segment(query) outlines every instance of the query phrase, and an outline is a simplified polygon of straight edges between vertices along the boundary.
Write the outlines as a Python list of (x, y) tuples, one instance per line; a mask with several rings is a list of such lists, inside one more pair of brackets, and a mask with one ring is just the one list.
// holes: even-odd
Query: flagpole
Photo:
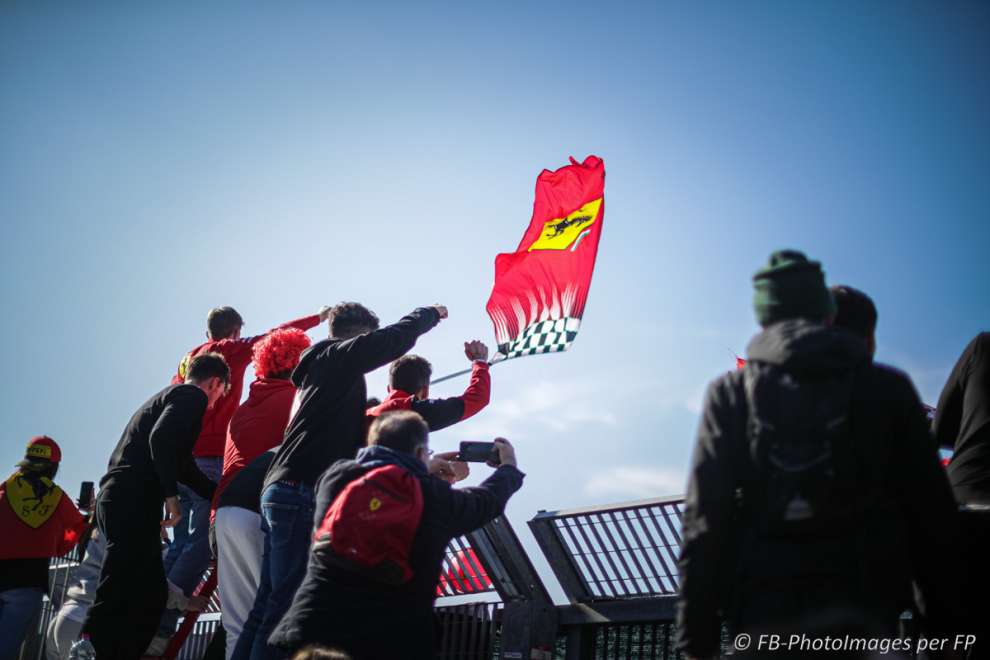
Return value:
[[(430, 384), (431, 386), (472, 372), (472, 368), (468, 368), (439, 378), (431, 381)], [(506, 360), (505, 356), (501, 353), (496, 353), (491, 360), (486, 363), (490, 366)], [(500, 355), (503, 359), (498, 359)]]

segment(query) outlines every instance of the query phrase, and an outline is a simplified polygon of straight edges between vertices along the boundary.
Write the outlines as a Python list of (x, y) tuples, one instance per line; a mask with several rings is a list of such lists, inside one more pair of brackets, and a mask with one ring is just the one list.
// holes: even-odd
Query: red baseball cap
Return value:
[(51, 438), (47, 436), (37, 436), (28, 441), (25, 457), (26, 459), (46, 460), (55, 463), (59, 463), (61, 459), (61, 452), (57, 443)]

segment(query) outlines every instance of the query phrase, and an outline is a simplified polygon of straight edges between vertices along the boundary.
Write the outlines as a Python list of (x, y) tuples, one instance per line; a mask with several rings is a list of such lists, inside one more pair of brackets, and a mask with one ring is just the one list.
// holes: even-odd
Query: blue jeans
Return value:
[(267, 640), (291, 604), (294, 596), (306, 573), (314, 514), (314, 494), (311, 487), (293, 482), (280, 481), (270, 485), (263, 491), (261, 499), (262, 527), (265, 537), (259, 588), (255, 601), (234, 651), (233, 658), (237, 660), (275, 660), (285, 657), (280, 651), (268, 647)]
[(7, 589), (0, 592), (0, 660), (14, 660), (18, 656), (20, 648), (30, 625), (41, 609), (43, 592), (42, 588), (32, 587)]
[[(178, 494), (183, 518), (174, 529), (174, 539), (163, 561), (166, 578), (184, 591), (189, 597), (201, 580), (210, 560), (210, 551), (208, 541), (209, 518), (211, 502), (199, 496), (181, 482), (178, 486)], [(214, 482), (218, 482), (221, 476), (223, 459), (219, 457), (198, 457), (194, 459), (200, 471)], [(169, 637), (174, 634), (181, 612), (173, 609), (165, 609), (157, 635)]]

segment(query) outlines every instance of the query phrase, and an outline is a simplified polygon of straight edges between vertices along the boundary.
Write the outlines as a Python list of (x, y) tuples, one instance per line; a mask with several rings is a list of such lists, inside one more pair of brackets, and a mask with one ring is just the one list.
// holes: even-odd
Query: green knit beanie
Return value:
[(835, 313), (835, 305), (831, 294), (825, 284), (824, 274), (818, 261), (809, 261), (803, 253), (793, 250), (780, 250), (771, 254), (767, 266), (754, 273), (754, 307), (758, 322), (763, 326), (790, 318), (806, 318), (814, 320), (823, 320)]

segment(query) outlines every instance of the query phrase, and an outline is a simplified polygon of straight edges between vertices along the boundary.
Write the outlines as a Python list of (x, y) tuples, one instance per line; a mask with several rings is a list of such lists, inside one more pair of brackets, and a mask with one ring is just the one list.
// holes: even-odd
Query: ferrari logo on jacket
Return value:
[(34, 490), (19, 471), (11, 476), (6, 483), (6, 497), (16, 517), (29, 526), (36, 529), (45, 524), (57, 510), (62, 494), (61, 489), (49, 480), (43, 479), (45, 485), (51, 488), (47, 494), (40, 498), (36, 497)]

